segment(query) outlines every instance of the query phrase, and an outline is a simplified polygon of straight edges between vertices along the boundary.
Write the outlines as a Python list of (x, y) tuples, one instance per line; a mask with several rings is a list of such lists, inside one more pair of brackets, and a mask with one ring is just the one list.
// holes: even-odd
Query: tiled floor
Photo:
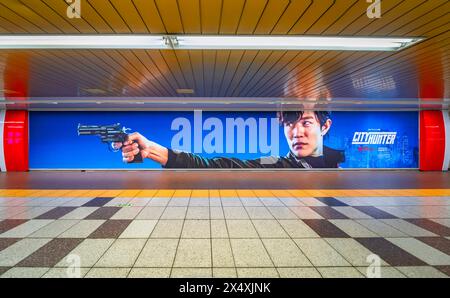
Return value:
[(303, 191), (235, 190), (217, 191), (200, 190), (92, 191), (59, 193), (51, 190), (30, 192), (16, 191), (3, 191), (0, 200), (0, 277), (327, 277), (364, 277), (368, 276), (395, 277), (449, 277), (450, 270), (450, 194), (431, 191), (418, 195), (410, 190), (396, 191), (378, 191), (378, 196), (352, 192), (336, 191), (334, 197), (329, 190), (322, 196), (306, 196)]

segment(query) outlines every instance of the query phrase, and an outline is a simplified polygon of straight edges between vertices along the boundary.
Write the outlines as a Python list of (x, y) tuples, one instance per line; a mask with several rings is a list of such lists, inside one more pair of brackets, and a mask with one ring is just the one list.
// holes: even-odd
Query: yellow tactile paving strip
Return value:
[(133, 189), (119, 189), (115, 190), (97, 189), (30, 189), (0, 189), (0, 197), (192, 197), (196, 198), (209, 197), (304, 197), (379, 197), (406, 196), (450, 196), (450, 189), (335, 189), (289, 189), (285, 190), (267, 189), (213, 189), (209, 190), (201, 189), (149, 189), (145, 190)]

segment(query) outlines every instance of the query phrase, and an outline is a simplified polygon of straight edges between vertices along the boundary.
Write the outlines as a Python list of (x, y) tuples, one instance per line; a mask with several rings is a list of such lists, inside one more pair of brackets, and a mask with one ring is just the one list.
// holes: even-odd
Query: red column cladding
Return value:
[(29, 168), (29, 156), (28, 119), (28, 111), (18, 110), (11, 110), (5, 112), (3, 128), (3, 144), (4, 162), (6, 169), (1, 169), (8, 171), (27, 171)]
[(446, 147), (445, 140), (446, 136), (444, 119), (442, 111), (420, 111), (420, 170), (427, 171), (442, 171), (443, 169), (444, 159)]

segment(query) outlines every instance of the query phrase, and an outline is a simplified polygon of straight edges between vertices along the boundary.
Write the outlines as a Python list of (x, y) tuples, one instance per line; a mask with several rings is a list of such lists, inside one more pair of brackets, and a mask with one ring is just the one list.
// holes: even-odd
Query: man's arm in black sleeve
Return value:
[(274, 157), (264, 157), (259, 159), (249, 160), (243, 160), (236, 158), (227, 158), (223, 157), (211, 158), (205, 158), (195, 154), (172, 150), (173, 149), (168, 149), (168, 161), (164, 167), (167, 168), (265, 168), (288, 167), (280, 158)]

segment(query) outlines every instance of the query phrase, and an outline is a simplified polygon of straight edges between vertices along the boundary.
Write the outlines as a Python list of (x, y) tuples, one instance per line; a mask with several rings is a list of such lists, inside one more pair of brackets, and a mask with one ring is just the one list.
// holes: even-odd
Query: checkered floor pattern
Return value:
[(70, 193), (62, 197), (0, 197), (0, 277), (258, 277), (369, 277), (373, 276), (390, 277), (450, 277), (450, 196), (380, 196), (352, 197), (258, 196), (197, 197), (187, 196), (118, 197), (70, 197)]

